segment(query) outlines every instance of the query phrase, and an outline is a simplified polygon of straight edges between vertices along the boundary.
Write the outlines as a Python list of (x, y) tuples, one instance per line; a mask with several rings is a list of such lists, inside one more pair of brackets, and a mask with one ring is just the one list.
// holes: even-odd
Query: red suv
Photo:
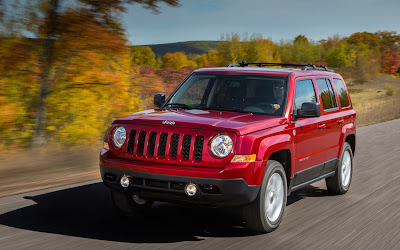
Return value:
[(228, 67), (197, 69), (188, 76), (165, 101), (165, 94), (155, 94), (154, 104), (157, 108), (140, 112), (115, 120), (106, 132), (100, 159), (101, 175), (106, 186), (110, 188), (115, 206), (126, 214), (139, 213), (149, 209), (155, 201), (198, 204), (213, 206), (242, 206), (246, 225), (250, 230), (264, 233), (276, 230), (282, 219), (288, 195), (293, 191), (325, 178), (328, 190), (336, 194), (347, 193), (351, 182), (356, 133), (356, 114), (352, 107), (348, 92), (342, 77), (323, 66), (267, 63), (242, 63)]

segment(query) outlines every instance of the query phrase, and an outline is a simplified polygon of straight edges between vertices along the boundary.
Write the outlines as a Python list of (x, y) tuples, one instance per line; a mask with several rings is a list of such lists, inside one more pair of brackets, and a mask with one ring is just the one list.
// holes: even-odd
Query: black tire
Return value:
[(148, 212), (153, 204), (153, 201), (147, 201), (143, 204), (139, 204), (135, 202), (132, 195), (128, 193), (119, 190), (111, 189), (111, 194), (113, 202), (116, 208), (125, 215), (129, 216), (133, 216), (138, 214), (142, 214)]
[[(353, 154), (352, 149), (349, 143), (345, 142), (343, 146), (343, 151), (342, 149), (341, 157), (338, 163), (338, 165), (336, 169), (335, 175), (326, 179), (326, 184), (328, 191), (334, 194), (344, 194), (349, 190), (351, 182), (353, 170)], [(349, 179), (347, 181), (344, 174), (345, 170), (346, 172), (346, 168), (350, 167)], [(350, 157), (350, 166), (344, 166), (347, 165), (342, 163), (346, 161), (347, 157)], [(344, 181), (343, 179), (344, 176)]]
[[(245, 222), (246, 222), (246, 227), (249, 231), (261, 233), (266, 233), (274, 231), (280, 224), (281, 220), (282, 220), (287, 200), (287, 181), (285, 171), (282, 165), (278, 162), (273, 160), (269, 160), (266, 167), (266, 171), (263, 180), (260, 190), (259, 194), (254, 202), (248, 205), (243, 209)], [(283, 192), (276, 192), (280, 194), (276, 199), (282, 199), (282, 204), (281, 209), (277, 218), (272, 221), (268, 218), (266, 208), (266, 196), (268, 184), (271, 178), (274, 174), (278, 174), (281, 178), (283, 186)], [(278, 176), (274, 176), (275, 180)], [(274, 192), (270, 188), (270, 192)], [(273, 201), (274, 197), (270, 199)]]

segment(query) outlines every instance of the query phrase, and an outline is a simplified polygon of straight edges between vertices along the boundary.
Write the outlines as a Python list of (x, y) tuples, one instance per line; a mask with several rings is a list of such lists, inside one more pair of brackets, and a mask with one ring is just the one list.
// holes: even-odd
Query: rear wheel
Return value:
[(353, 156), (352, 149), (349, 143), (345, 142), (343, 148), (340, 160), (339, 160), (335, 175), (326, 179), (326, 185), (329, 192), (336, 194), (342, 194), (346, 193), (349, 189), (351, 183), (353, 167)]
[(244, 216), (246, 223), (246, 227), (251, 231), (262, 233), (272, 232), (278, 227), (282, 219), (287, 200), (287, 183), (285, 171), (283, 167), (278, 161), (270, 160), (267, 164), (263, 182), (259, 193), (255, 201), (244, 208)]
[(123, 214), (131, 216), (134, 215), (144, 213), (150, 210), (151, 207), (153, 203), (153, 201), (146, 200), (142, 200), (138, 197), (134, 197), (134, 195), (121, 191), (113, 189), (111, 189), (111, 194), (113, 202), (116, 208), (122, 212)]

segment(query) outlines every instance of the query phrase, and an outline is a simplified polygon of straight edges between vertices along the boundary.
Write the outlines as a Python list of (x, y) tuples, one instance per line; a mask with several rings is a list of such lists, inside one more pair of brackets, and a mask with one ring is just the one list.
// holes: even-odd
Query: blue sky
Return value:
[(135, 45), (168, 43), (175, 42), (199, 40), (219, 40), (221, 34), (233, 32), (240, 33), (261, 33), (264, 37), (277, 41), (284, 39), (291, 39), (300, 34), (306, 35), (309, 39), (318, 40), (337, 34), (341, 36), (347, 36), (355, 32), (385, 30), (400, 32), (400, 0), (334, 0), (330, 1), (314, 0), (281, 0), (277, 1), (259, 0), (180, 0), (181, 7), (170, 7), (161, 3), (160, 14), (156, 15), (137, 4), (129, 6), (127, 13), (123, 17), (124, 24), (128, 32), (130, 42)]

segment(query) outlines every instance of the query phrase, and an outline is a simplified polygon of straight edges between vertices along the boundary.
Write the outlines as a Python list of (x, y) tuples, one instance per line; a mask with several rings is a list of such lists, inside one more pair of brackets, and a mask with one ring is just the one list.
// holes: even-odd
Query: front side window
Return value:
[(213, 81), (215, 79), (211, 78), (204, 78), (200, 77), (195, 79), (194, 80), (190, 86), (186, 86), (188, 87), (186, 91), (182, 96), (180, 100), (180, 102), (181, 102), (188, 105), (193, 105), (197, 106), (201, 105), (204, 94), (209, 83)]
[(199, 109), (228, 111), (250, 113), (278, 116), (282, 116), (286, 101), (287, 95), (287, 77), (269, 76), (243, 75), (193, 73), (175, 93), (164, 107)]
[(313, 83), (311, 79), (308, 79), (304, 80), (299, 80), (296, 84), (295, 101), (294, 114), (297, 114), (297, 109), (301, 109), (303, 103), (308, 102), (317, 102), (317, 100)]

